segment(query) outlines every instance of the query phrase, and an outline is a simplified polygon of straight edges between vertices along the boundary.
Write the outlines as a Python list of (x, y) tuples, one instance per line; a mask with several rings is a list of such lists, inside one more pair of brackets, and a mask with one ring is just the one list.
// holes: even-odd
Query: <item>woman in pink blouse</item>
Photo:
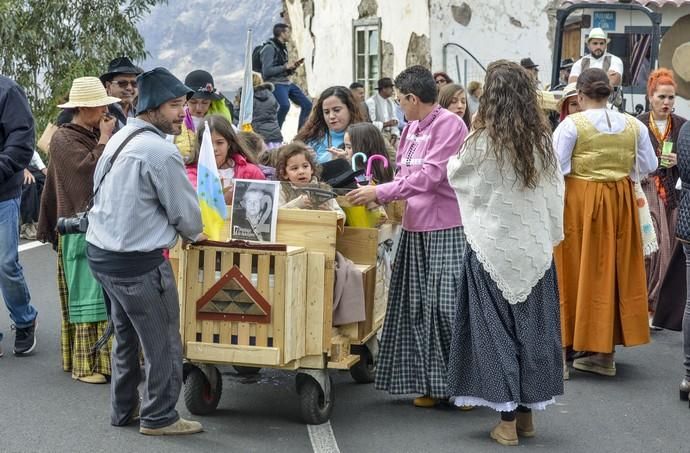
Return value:
[(403, 131), (396, 156), (397, 174), (392, 182), (375, 186), (366, 186), (349, 193), (348, 198), (353, 204), (386, 203), (395, 200), (406, 200), (403, 228), (392, 273), (388, 309), (383, 329), (375, 387), (396, 394), (421, 394), (413, 403), (419, 407), (433, 407), (446, 397), (446, 372), (452, 332), (451, 328), (458, 298), (461, 265), (465, 242), (457, 199), (447, 180), (447, 165), (449, 158), (457, 152), (467, 135), (467, 129), (461, 118), (437, 105), (437, 88), (432, 73), (422, 66), (413, 66), (403, 71), (395, 80), (399, 103), (409, 122)]

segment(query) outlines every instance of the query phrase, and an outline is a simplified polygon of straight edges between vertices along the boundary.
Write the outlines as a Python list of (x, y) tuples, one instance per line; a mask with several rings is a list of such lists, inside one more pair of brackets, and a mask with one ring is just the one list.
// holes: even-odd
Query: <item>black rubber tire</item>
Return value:
[(298, 391), (300, 398), (300, 406), (302, 419), (306, 424), (319, 425), (329, 421), (334, 405), (334, 394), (332, 380), (330, 383), (330, 402), (326, 404), (323, 392), (319, 383), (310, 376), (305, 376), (298, 384)]
[(261, 368), (257, 367), (251, 367), (245, 366), (233, 365), (233, 367), (236, 373), (241, 376), (246, 376), (259, 374), (261, 370)]
[(367, 347), (363, 346), (359, 352), (360, 360), (349, 370), (352, 378), (358, 383), (365, 384), (374, 382), (376, 374), (377, 365), (371, 353)]
[(222, 394), (222, 376), (218, 369), (214, 366), (212, 369), (215, 374), (217, 383), (216, 388), (213, 388), (200, 368), (195, 367), (188, 372), (184, 388), (184, 398), (185, 404), (190, 413), (197, 415), (207, 415), (213, 412), (217, 407)]

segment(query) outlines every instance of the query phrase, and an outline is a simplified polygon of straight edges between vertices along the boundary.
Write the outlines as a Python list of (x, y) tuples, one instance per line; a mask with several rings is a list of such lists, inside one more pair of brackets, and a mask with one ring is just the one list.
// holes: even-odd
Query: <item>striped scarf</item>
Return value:
[[(671, 134), (672, 128), (672, 120), (670, 116), (668, 118), (666, 127), (662, 135), (658, 128), (652, 112), (650, 110), (649, 117), (649, 129), (657, 141), (656, 154), (657, 158), (661, 158), (664, 144)], [(666, 206), (668, 204), (669, 190), (661, 175), (656, 175), (653, 179), (660, 198)]]

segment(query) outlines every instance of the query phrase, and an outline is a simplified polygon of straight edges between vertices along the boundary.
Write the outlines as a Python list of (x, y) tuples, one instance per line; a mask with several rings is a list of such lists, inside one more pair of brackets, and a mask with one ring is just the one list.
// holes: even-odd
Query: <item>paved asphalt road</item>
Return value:
[[(297, 395), (294, 390), (294, 374), (263, 371), (256, 382), (237, 376), (230, 368), (222, 369), (225, 389), (217, 413), (200, 419), (206, 429), (205, 433), (187, 437), (153, 438), (140, 435), (135, 427), (115, 428), (109, 425), (109, 387), (77, 383), (61, 370), (59, 355), (59, 312), (55, 280), (55, 255), (48, 246), (22, 251), (21, 256), (34, 301), (39, 310), (38, 349), (33, 357), (18, 358), (11, 355), (12, 336), (6, 311), (0, 309), (0, 328), (6, 335), (3, 345), (7, 355), (0, 360), (0, 452), (310, 452), (314, 449), (306, 426), (300, 421)], [(617, 362), (618, 374), (615, 378), (604, 378), (572, 371), (564, 396), (558, 399), (558, 404), (536, 415), (537, 438), (522, 441), (518, 451), (573, 452), (690, 452), (690, 408), (678, 400), (678, 385), (682, 375), (681, 337), (675, 332), (654, 333), (652, 345), (620, 351)], [(337, 398), (331, 424), (340, 452), (494, 452), (502, 449), (488, 439), (488, 432), (496, 421), (496, 414), (486, 409), (463, 412), (451, 409), (415, 409), (407, 397), (394, 397), (374, 390), (372, 385), (356, 385), (346, 373), (333, 373)], [(181, 402), (178, 407), (183, 416), (190, 416)], [(316, 451), (339, 451), (316, 447)]]

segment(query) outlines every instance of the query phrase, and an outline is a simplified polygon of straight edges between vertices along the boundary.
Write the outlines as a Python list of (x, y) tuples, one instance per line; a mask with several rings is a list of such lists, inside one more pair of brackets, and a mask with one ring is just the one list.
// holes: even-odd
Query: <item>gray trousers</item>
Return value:
[(140, 414), (140, 426), (147, 428), (159, 428), (170, 425), (180, 418), (175, 408), (182, 386), (182, 345), (179, 330), (179, 302), (173, 274), (170, 263), (166, 261), (158, 267), (145, 274), (134, 277), (114, 277), (94, 272), (95, 277), (108, 295), (111, 305), (111, 316), (115, 330), (112, 352), (111, 402), (112, 406), (111, 425), (120, 426), (128, 422), (139, 401), (138, 386), (141, 381), (139, 354), (139, 343), (143, 350), (145, 365), (145, 382)]
[(688, 380), (690, 380), (690, 244), (686, 243), (683, 243), (683, 247), (686, 257), (686, 272), (687, 284), (686, 301), (682, 325), (684, 356), (685, 375)]

